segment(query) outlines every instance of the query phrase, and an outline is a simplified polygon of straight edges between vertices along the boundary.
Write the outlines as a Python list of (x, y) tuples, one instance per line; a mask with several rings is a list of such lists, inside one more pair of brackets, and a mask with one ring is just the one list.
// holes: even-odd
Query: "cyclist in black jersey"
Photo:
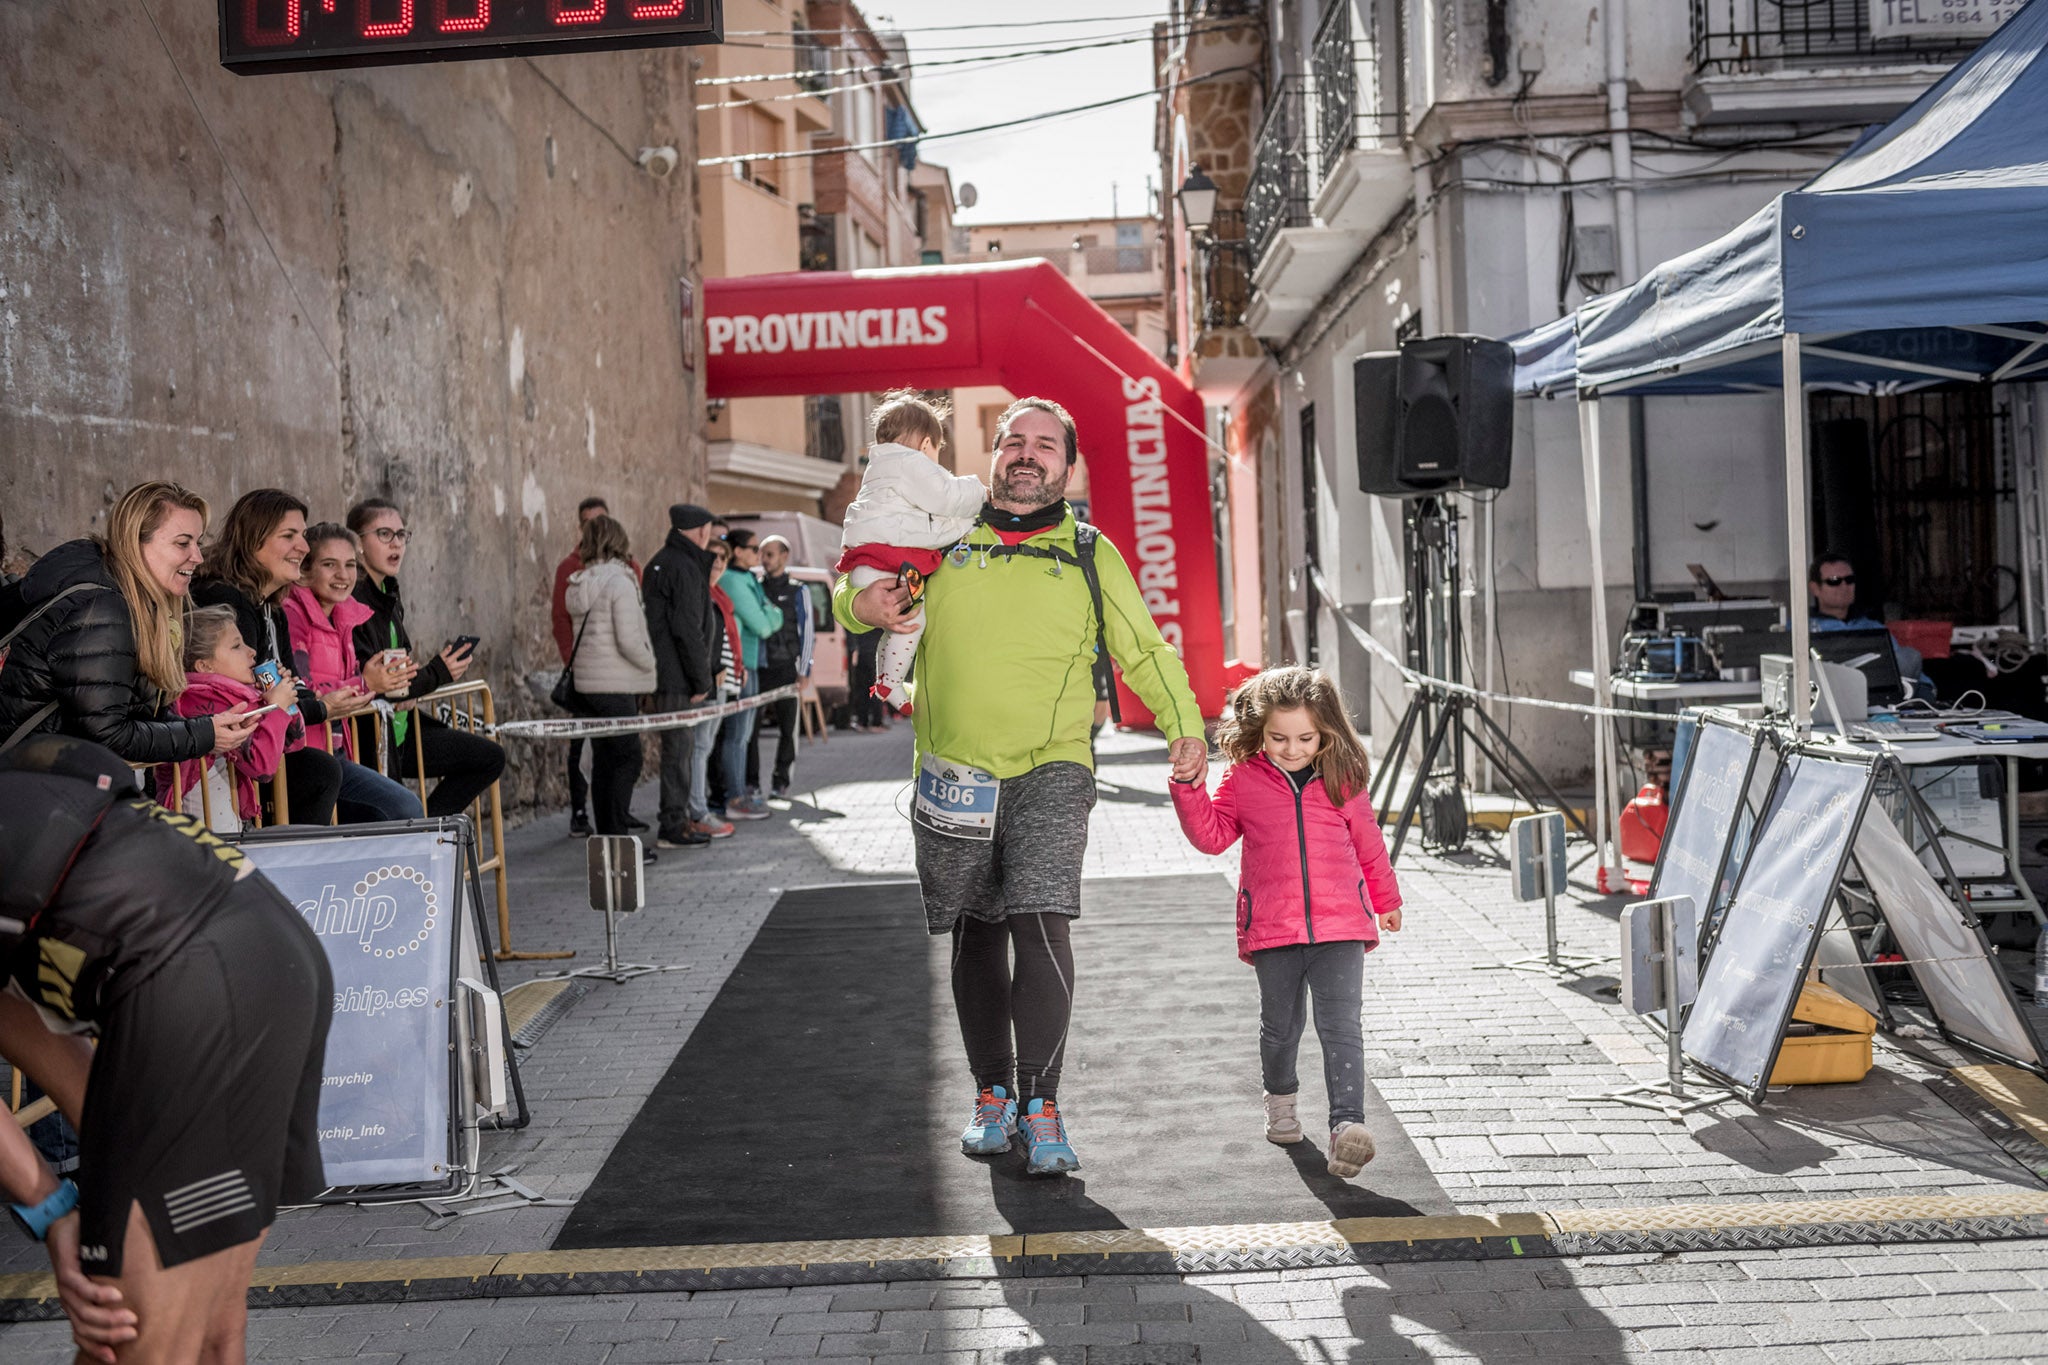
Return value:
[(81, 1132), (78, 1184), (53, 1175), (14, 1123), (0, 1123), (0, 1194), (26, 1232), (46, 1242), (75, 1341), (87, 1359), (242, 1360), (246, 1294), (258, 1247), (280, 1203), (303, 1202), (324, 1188), (315, 1123), (333, 986), (320, 943), (292, 906), (239, 853), (191, 818), (173, 814), (139, 796), (132, 771), (109, 751), (79, 739), (39, 735), (0, 760), (0, 1055), (38, 1082)]

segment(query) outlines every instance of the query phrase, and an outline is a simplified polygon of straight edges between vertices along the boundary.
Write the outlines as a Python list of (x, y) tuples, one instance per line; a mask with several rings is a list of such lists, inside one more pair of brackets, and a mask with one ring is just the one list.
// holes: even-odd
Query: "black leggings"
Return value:
[[(504, 750), (490, 739), (417, 715), (412, 723), (419, 725), (427, 776), (440, 779), (427, 798), (426, 815), (433, 817), (460, 815), (501, 776), (506, 760)], [(413, 781), (418, 777), (418, 753), (409, 734), (406, 742), (398, 747), (398, 767), (404, 780)]]
[[(1073, 961), (1069, 915), (1051, 914), (1013, 914), (997, 924), (962, 915), (952, 930), (952, 986), (965, 1049), (978, 1088), (1002, 1085), (1023, 1104), (1034, 1098), (1055, 1099), (1072, 1008)], [(1015, 948), (1014, 971), (1010, 960), (1012, 944)]]
[[(341, 789), (342, 775), (338, 760), (328, 752), (311, 748), (304, 748), (283, 754), (282, 764), (286, 780), (288, 811), (291, 823), (297, 825), (328, 825), (334, 814)], [(259, 783), (267, 811), (269, 806), (270, 783)]]

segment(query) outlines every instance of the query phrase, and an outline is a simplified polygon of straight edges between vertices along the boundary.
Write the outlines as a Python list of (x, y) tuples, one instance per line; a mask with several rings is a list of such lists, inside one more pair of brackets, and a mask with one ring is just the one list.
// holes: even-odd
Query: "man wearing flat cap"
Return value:
[[(696, 504), (680, 503), (669, 507), (670, 530), (662, 547), (649, 562), (643, 577), (643, 601), (657, 664), (656, 711), (676, 711), (708, 698), (715, 688), (714, 613), (710, 600), (712, 512)], [(690, 809), (704, 800), (704, 792), (691, 792), (691, 759), (694, 745), (712, 743), (717, 726), (713, 723), (661, 731), (659, 847), (681, 847), (708, 844), (711, 835), (695, 825), (708, 825), (708, 809)]]

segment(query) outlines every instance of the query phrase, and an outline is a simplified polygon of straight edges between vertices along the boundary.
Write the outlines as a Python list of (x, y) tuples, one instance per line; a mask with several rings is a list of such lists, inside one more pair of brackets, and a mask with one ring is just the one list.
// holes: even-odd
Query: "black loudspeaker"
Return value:
[(1443, 336), (1406, 341), (1397, 352), (1367, 354), (1354, 361), (1354, 400), (1361, 492), (1394, 497), (1424, 496), (1461, 490), (1505, 488), (1509, 482), (1513, 421), (1513, 351), (1505, 342), (1475, 336)]

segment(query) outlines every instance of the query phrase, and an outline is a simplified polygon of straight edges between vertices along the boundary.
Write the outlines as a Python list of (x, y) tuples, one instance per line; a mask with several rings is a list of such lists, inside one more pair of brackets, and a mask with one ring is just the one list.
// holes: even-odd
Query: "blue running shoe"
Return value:
[(961, 1144), (964, 1153), (970, 1155), (990, 1155), (1004, 1153), (1010, 1149), (1012, 1136), (1017, 1130), (1017, 1104), (1002, 1085), (982, 1089), (978, 1095), (972, 1119), (962, 1133)]
[(1065, 1127), (1053, 1100), (1033, 1099), (1026, 1107), (1018, 1129), (1028, 1154), (1027, 1172), (1036, 1175), (1057, 1175), (1079, 1170), (1080, 1162), (1068, 1140)]

